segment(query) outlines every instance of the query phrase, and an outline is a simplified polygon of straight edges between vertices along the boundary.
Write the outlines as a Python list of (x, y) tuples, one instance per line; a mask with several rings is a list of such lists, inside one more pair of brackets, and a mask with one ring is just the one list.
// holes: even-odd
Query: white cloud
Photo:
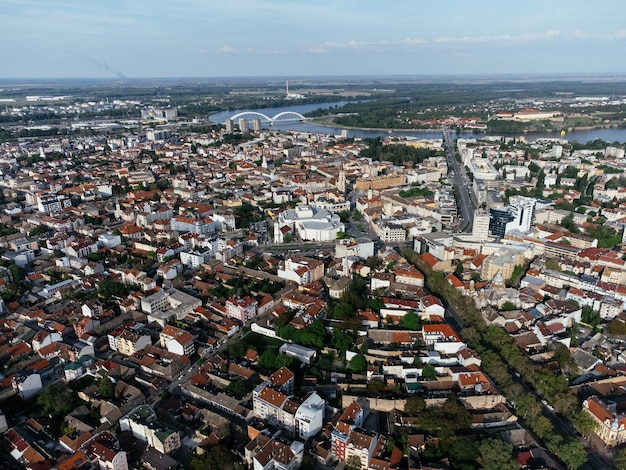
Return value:
[(575, 31), (571, 33), (571, 37), (578, 39), (592, 40), (601, 41), (606, 41), (604, 42), (626, 39), (626, 30), (621, 30), (611, 33), (591, 33), (579, 31)]
[(231, 53), (235, 53), (239, 52), (234, 48), (228, 45), (224, 45), (219, 51), (221, 52), (230, 54)]
[(376, 50), (384, 50), (397, 47), (412, 48), (418, 48), (430, 45), (480, 44), (485, 45), (512, 45), (538, 43), (543, 43), (558, 40), (579, 39), (577, 40), (614, 41), (626, 39), (626, 30), (602, 34), (577, 31), (571, 32), (564, 32), (557, 30), (551, 30), (541, 33), (511, 35), (507, 34), (503, 35), (453, 36), (443, 36), (431, 38), (407, 37), (400, 40), (385, 40), (370, 42), (351, 40), (344, 42), (329, 41), (310, 47), (308, 52), (315, 53), (327, 53), (333, 50), (351, 49)]

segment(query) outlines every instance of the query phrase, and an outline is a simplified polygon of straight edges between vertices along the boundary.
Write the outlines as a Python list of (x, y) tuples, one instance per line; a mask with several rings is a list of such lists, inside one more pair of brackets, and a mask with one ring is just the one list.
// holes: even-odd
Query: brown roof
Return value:
[(294, 378), (294, 374), (286, 367), (282, 367), (282, 368), (273, 373), (269, 378), (273, 385), (277, 387), (281, 387)]
[(258, 396), (259, 399), (264, 401), (280, 409), (287, 399), (287, 398), (284, 394), (269, 387), (264, 387), (261, 391)]

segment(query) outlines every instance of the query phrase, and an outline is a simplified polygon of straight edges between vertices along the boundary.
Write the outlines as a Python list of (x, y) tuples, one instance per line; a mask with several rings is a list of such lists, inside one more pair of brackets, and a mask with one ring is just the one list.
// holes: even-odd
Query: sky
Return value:
[(0, 78), (133, 78), (156, 77), (277, 77), (381, 75), (592, 74), (626, 74), (626, 1), (616, 0), (308, 0), (0, 0)]

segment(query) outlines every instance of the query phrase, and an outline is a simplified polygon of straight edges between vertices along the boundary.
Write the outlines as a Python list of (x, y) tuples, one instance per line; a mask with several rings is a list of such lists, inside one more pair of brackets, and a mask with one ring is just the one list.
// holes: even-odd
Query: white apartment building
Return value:
[(313, 391), (302, 403), (288, 397), (283, 393), (263, 384), (253, 391), (253, 409), (255, 416), (282, 428), (292, 437), (297, 437), (305, 441), (317, 434), (322, 428), (324, 415), (325, 401)]
[(183, 251), (180, 252), (180, 259), (181, 263), (185, 266), (190, 266), (193, 268), (197, 268), (211, 259), (212, 252), (207, 250), (203, 252), (195, 251), (191, 252)]
[(284, 262), (284, 266), (277, 270), (277, 275), (282, 278), (288, 280), (293, 281), (300, 285), (306, 285), (317, 280), (322, 278), (324, 275), (324, 264), (319, 260), (303, 257), (289, 257)]
[(170, 226), (173, 231), (197, 233), (203, 235), (210, 234), (215, 232), (215, 223), (211, 218), (199, 219), (182, 216), (175, 216), (170, 221)]
[(178, 432), (165, 427), (158, 422), (156, 414), (150, 406), (146, 405), (141, 405), (119, 420), (121, 431), (131, 431), (134, 437), (140, 439), (163, 454), (168, 454), (173, 452), (181, 447), (180, 437)]
[(228, 317), (235, 319), (243, 323), (245, 323), (255, 318), (258, 310), (258, 302), (251, 297), (247, 296), (241, 298), (229, 298), (226, 303), (226, 313)]
[(120, 446), (117, 437), (107, 430), (98, 434), (84, 444), (82, 447), (86, 456), (92, 463), (95, 469), (104, 470), (129, 470), (126, 452), (120, 450)]
[(305, 441), (314, 436), (322, 429), (323, 423), (324, 413), (326, 401), (314, 392), (310, 394), (298, 408), (295, 415), (295, 436), (300, 439)]
[(379, 228), (379, 234), (381, 241), (390, 242), (402, 242), (406, 240), (406, 231), (401, 225), (390, 223), (382, 222)]
[(160, 333), (160, 343), (162, 347), (175, 354), (189, 356), (193, 355), (195, 351), (194, 339), (190, 333), (182, 329), (170, 325), (166, 325)]

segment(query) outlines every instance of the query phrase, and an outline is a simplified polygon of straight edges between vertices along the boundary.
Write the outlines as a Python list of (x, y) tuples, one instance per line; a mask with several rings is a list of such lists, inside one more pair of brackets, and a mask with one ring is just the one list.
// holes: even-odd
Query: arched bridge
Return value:
[(254, 111), (246, 111), (237, 114), (231, 117), (230, 119), (235, 122), (241, 118), (246, 118), (250, 120), (255, 119), (259, 119), (263, 122), (267, 122), (271, 125), (277, 122), (300, 121), (306, 120), (307, 118), (301, 114), (296, 112), (291, 111), (287, 111), (281, 112), (272, 117), (270, 117), (262, 113)]

